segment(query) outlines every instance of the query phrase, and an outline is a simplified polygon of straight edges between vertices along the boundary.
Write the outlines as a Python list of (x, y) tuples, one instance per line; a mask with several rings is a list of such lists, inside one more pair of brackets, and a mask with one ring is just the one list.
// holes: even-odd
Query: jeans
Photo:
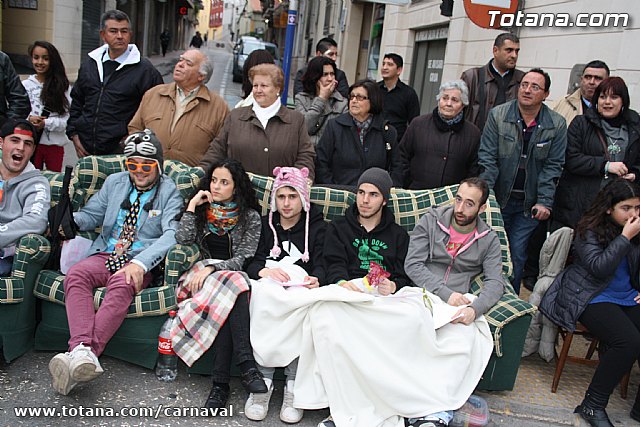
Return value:
[[(297, 370), (299, 358), (295, 358), (290, 364), (285, 367), (285, 375), (287, 381), (294, 381), (296, 377)], [(258, 364), (258, 368), (261, 372), (265, 378), (273, 380), (274, 375), (276, 367), (264, 367)]]
[[(81, 343), (90, 347), (96, 356), (100, 356), (109, 341), (121, 325), (124, 320), (136, 292), (133, 284), (126, 284), (125, 274), (113, 274), (105, 267), (105, 261), (110, 255), (106, 253), (100, 253), (82, 260), (70, 268), (64, 280), (65, 298), (65, 303), (70, 333), (69, 352)], [(93, 295), (93, 289), (106, 286), (107, 290), (102, 303), (96, 313), (94, 308)], [(142, 290), (151, 283), (152, 275), (149, 271), (143, 277)]]
[(213, 360), (212, 379), (214, 383), (223, 383), (228, 384), (230, 381), (230, 376), (232, 356), (235, 356), (235, 360), (238, 365), (249, 361), (254, 362), (253, 351), (250, 341), (250, 326), (248, 292), (243, 292), (237, 298), (234, 306), (230, 312), (228, 318), (219, 331), (212, 345), (213, 355)]
[(9, 257), (5, 258), (0, 258), (0, 277), (9, 277), (11, 274), (12, 267), (13, 261), (13, 257)]
[[(631, 368), (640, 355), (640, 305), (626, 307), (611, 303), (596, 303), (588, 304), (579, 319), (600, 342), (606, 346), (606, 351), (602, 354), (588, 389), (589, 392), (608, 397), (622, 378)], [(640, 396), (636, 396), (637, 403)]]
[(519, 294), (521, 281), (523, 274), (524, 267), (527, 257), (527, 247), (529, 239), (538, 225), (539, 221), (531, 217), (531, 213), (524, 210), (522, 199), (510, 198), (505, 206), (502, 210), (502, 215), (504, 223), (504, 227), (508, 238), (514, 273), (514, 277), (512, 284), (516, 294)]

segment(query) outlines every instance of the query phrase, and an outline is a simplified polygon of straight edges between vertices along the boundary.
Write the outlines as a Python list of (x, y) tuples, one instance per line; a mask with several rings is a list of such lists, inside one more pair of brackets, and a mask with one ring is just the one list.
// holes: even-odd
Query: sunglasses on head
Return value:
[(156, 167), (156, 163), (138, 163), (130, 161), (127, 160), (125, 163), (128, 170), (128, 171), (133, 172), (141, 172), (147, 174), (151, 173), (154, 169)]

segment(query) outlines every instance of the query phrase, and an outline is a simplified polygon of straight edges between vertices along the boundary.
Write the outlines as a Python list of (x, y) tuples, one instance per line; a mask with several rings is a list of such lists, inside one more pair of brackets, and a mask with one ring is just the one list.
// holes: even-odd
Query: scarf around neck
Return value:
[(269, 121), (269, 120), (277, 114), (281, 106), (281, 102), (279, 96), (272, 105), (262, 108), (254, 99), (252, 109), (256, 115), (256, 116), (262, 125), (265, 130)]
[(444, 132), (449, 131), (458, 132), (463, 127), (464, 123), (464, 111), (462, 111), (452, 119), (444, 119), (441, 115), (437, 106), (433, 111), (434, 122), (436, 126), (439, 130)]
[(352, 116), (353, 121), (356, 126), (361, 145), (364, 144), (364, 139), (371, 125), (373, 117), (374, 116), (370, 115), (362, 122), (358, 121), (355, 117)]
[(220, 236), (230, 232), (238, 223), (239, 215), (239, 209), (236, 202), (232, 202), (225, 204), (221, 204), (212, 202), (207, 210), (207, 221), (208, 229), (213, 233)]

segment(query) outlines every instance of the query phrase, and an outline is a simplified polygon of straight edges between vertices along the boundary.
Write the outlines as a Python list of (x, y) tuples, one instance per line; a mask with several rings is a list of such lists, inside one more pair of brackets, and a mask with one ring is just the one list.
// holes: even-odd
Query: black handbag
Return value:
[(63, 182), (62, 193), (60, 200), (56, 206), (49, 209), (48, 214), (48, 219), (49, 223), (51, 251), (47, 262), (45, 268), (51, 270), (59, 270), (60, 266), (60, 257), (62, 246), (62, 241), (72, 239), (76, 236), (78, 228), (73, 219), (73, 212), (69, 194), (69, 190), (70, 182), (73, 170), (72, 166), (66, 166)]

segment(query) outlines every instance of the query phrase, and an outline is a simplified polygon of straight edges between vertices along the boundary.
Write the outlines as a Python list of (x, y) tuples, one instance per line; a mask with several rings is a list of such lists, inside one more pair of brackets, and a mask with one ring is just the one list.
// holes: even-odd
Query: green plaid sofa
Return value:
[[(486, 315), (494, 340), (494, 351), (478, 387), (484, 390), (509, 390), (513, 389), (519, 366), (527, 330), (536, 308), (530, 304), (518, 298), (509, 284), (507, 290), (501, 299)], [(408, 231), (412, 231), (421, 216), (432, 206), (450, 204), (454, 202), (457, 185), (438, 189), (418, 191), (392, 190), (389, 206), (395, 215), (396, 222)], [(330, 221), (343, 215), (345, 210), (355, 201), (355, 193), (321, 187), (313, 187), (311, 191), (311, 202), (322, 208), (325, 220)], [(504, 276), (510, 278), (512, 271), (508, 243), (499, 207), (493, 194), (488, 199), (488, 207), (482, 217), (497, 233), (501, 242)], [(273, 179), (254, 175), (250, 175), (258, 197), (262, 215), (267, 214)], [(482, 276), (477, 276), (472, 285), (472, 291), (477, 294), (482, 287)]]
[(36, 326), (36, 303), (33, 293), (34, 284), (38, 273), (46, 262), (49, 255), (49, 244), (44, 237), (34, 234), (27, 234), (18, 242), (13, 262), (11, 276), (0, 278), (0, 339), (4, 359), (9, 363), (33, 347), (34, 341), (34, 333)]
[[(167, 254), (164, 269), (164, 279), (137, 294), (129, 307), (127, 317), (106, 348), (104, 354), (149, 368), (154, 368), (157, 356), (157, 339), (158, 333), (170, 310), (176, 308), (176, 299), (174, 289), (180, 275), (198, 259), (200, 253), (194, 246), (175, 245)], [(42, 270), (34, 281), (33, 293), (41, 302), (41, 320), (36, 329), (35, 338), (35, 350), (66, 351), (69, 332), (64, 301), (63, 275), (59, 271)], [(124, 156), (91, 156), (80, 159), (75, 168), (70, 187), (70, 195), (74, 211), (79, 210), (101, 187), (108, 175), (125, 170), (124, 163)], [(176, 184), (181, 195), (186, 199), (198, 185), (202, 171), (172, 160), (165, 160), (164, 171)], [(61, 196), (63, 173), (45, 172), (52, 188), (52, 205), (56, 204)], [(97, 288), (94, 293), (94, 304), (96, 309), (101, 305), (107, 288)], [(42, 252), (48, 254), (50, 245), (46, 240), (39, 245)], [(95, 238), (97, 233), (83, 233), (84, 237)]]

